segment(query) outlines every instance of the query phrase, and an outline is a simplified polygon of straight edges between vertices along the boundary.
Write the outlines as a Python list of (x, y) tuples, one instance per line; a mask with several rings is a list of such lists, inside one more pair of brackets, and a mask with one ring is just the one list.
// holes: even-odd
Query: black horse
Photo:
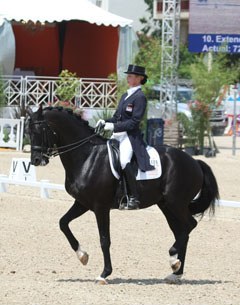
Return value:
[[(93, 211), (96, 217), (104, 260), (104, 268), (98, 280), (106, 284), (106, 279), (112, 272), (110, 252), (110, 211), (115, 205), (119, 182), (113, 175), (110, 168), (106, 139), (95, 132), (94, 128), (90, 127), (87, 121), (67, 110), (49, 107), (44, 109), (40, 108), (35, 112), (29, 111), (29, 122), (28, 126), (31, 142), (31, 163), (36, 166), (45, 165), (49, 162), (49, 157), (59, 155), (66, 173), (65, 185), (66, 191), (76, 200), (70, 209), (60, 220), (60, 227), (82, 263), (87, 264), (89, 255), (81, 249), (80, 245), (69, 228), (69, 223), (89, 210)], [(201, 160), (196, 160), (179, 149), (163, 145), (158, 151), (162, 166), (162, 174), (160, 178), (151, 180), (138, 181), (138, 189), (140, 196), (141, 208), (146, 208), (155, 204), (159, 207), (165, 216), (175, 238), (175, 242), (169, 251), (170, 257), (170, 263), (173, 273), (166, 277), (165, 281), (173, 283), (180, 281), (183, 274), (186, 251), (190, 232), (196, 227), (197, 221), (192, 215), (202, 215), (208, 210), (214, 214), (215, 202), (219, 198), (217, 182), (209, 166)]]

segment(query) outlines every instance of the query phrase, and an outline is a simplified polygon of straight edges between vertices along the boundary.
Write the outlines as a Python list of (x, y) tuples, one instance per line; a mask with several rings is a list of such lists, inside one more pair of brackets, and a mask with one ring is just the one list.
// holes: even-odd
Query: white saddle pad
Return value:
[[(147, 151), (150, 157), (150, 164), (154, 166), (155, 168), (154, 170), (143, 172), (139, 169), (138, 168), (138, 173), (136, 179), (139, 180), (143, 180), (156, 179), (160, 177), (162, 173), (162, 169), (159, 155), (155, 148), (148, 146), (147, 147)], [(115, 169), (113, 165), (112, 157), (110, 151), (109, 143), (107, 141), (108, 152), (111, 170), (112, 170), (112, 174), (113, 174), (115, 178), (119, 179), (120, 177), (118, 173)]]

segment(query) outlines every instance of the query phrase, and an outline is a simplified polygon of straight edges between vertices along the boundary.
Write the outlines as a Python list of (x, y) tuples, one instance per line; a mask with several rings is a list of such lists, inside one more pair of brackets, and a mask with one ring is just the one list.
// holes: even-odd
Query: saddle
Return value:
[(109, 139), (108, 142), (108, 151), (110, 155), (111, 162), (114, 169), (119, 175), (119, 177), (121, 177), (122, 171), (120, 163), (120, 151), (119, 146), (120, 142), (118, 140), (114, 139)]
[[(127, 189), (128, 189), (127, 185), (127, 181), (121, 167), (120, 160), (120, 151), (119, 146), (120, 142), (116, 139), (109, 139), (107, 143), (110, 165), (113, 174), (119, 181), (119, 185), (116, 196), (116, 202), (115, 206), (120, 209), (124, 209), (124, 207), (128, 205), (129, 198)], [(135, 171), (136, 180), (143, 180), (156, 179), (161, 176), (161, 166), (159, 154), (157, 152), (153, 147), (147, 146), (147, 150), (150, 156), (150, 162), (155, 168), (155, 170), (143, 172), (138, 168), (137, 161), (134, 155), (131, 161), (132, 165)]]
[[(154, 166), (155, 168), (156, 169), (150, 171), (144, 172), (141, 171), (138, 167), (135, 156), (134, 155), (131, 161), (131, 162), (136, 170), (136, 180), (145, 180), (156, 179), (160, 177), (162, 173), (162, 169), (159, 155), (157, 151), (154, 147), (147, 146), (147, 151), (150, 157), (150, 164)], [(107, 142), (108, 153), (109, 155), (109, 160), (112, 173), (116, 179), (120, 179), (122, 175), (122, 171), (120, 163), (120, 158), (119, 141), (115, 139), (109, 139)]]

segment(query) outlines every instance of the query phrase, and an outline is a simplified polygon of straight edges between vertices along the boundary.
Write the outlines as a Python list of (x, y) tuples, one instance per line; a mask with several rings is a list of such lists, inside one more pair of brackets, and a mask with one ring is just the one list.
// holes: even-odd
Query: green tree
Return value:
[(154, 84), (159, 83), (160, 79), (160, 74), (161, 52), (161, 48), (159, 38), (149, 37), (145, 35), (140, 35), (139, 38), (139, 51), (135, 59), (135, 63), (136, 65), (145, 66), (148, 77), (148, 82), (143, 86), (143, 90), (147, 93), (149, 92)]
[(179, 59), (178, 74), (178, 78), (190, 79), (191, 77), (191, 75), (190, 66), (198, 61), (199, 55), (198, 53), (194, 54), (195, 53), (190, 53), (187, 46), (182, 44), (179, 48)]
[(204, 152), (203, 151), (204, 143), (204, 136), (207, 132), (208, 136), (211, 130), (209, 118), (211, 114), (211, 109), (216, 106), (216, 102), (224, 85), (232, 83), (236, 77), (237, 71), (233, 70), (231, 67), (227, 68), (226, 65), (226, 56), (223, 54), (209, 54), (200, 56), (196, 63), (195, 63), (190, 66), (190, 70), (193, 84), (195, 91), (194, 97), (195, 101), (191, 104), (192, 122), (196, 131), (197, 131), (198, 143), (200, 149), (200, 153)]
[(116, 73), (113, 73), (109, 75), (108, 78), (115, 81), (117, 85), (117, 91), (116, 102), (115, 109), (117, 106), (117, 104), (120, 99), (122, 95), (128, 88), (128, 86), (126, 78), (121, 78), (119, 79)]
[(161, 20), (154, 20), (153, 17), (153, 0), (144, 0), (148, 7), (146, 11), (149, 12), (150, 16), (150, 18), (146, 19), (147, 18), (143, 17), (139, 19), (142, 24), (143, 24), (143, 28), (141, 30), (142, 33), (146, 35), (151, 35), (152, 37), (159, 38), (161, 37)]
[(79, 80), (77, 77), (76, 73), (72, 73), (66, 69), (64, 71), (63, 69), (59, 75), (59, 79), (60, 78), (57, 82), (57, 84), (56, 95), (60, 101), (67, 101), (71, 102), (74, 97), (75, 97), (76, 91), (79, 86)]
[(236, 53), (232, 54), (226, 54), (226, 66), (229, 67), (229, 66), (232, 67), (233, 70), (235, 70), (236, 76), (236, 82), (240, 82), (240, 54)]

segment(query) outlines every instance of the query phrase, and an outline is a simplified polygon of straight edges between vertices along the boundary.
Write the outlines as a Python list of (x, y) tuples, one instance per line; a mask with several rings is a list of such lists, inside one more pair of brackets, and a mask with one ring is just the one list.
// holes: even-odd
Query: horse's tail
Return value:
[(191, 202), (189, 208), (192, 215), (201, 214), (199, 215), (203, 216), (205, 211), (209, 209), (210, 214), (214, 216), (216, 202), (219, 198), (219, 194), (218, 185), (215, 177), (210, 167), (204, 162), (200, 160), (197, 160), (203, 172), (204, 177), (203, 180), (203, 185), (199, 197)]

